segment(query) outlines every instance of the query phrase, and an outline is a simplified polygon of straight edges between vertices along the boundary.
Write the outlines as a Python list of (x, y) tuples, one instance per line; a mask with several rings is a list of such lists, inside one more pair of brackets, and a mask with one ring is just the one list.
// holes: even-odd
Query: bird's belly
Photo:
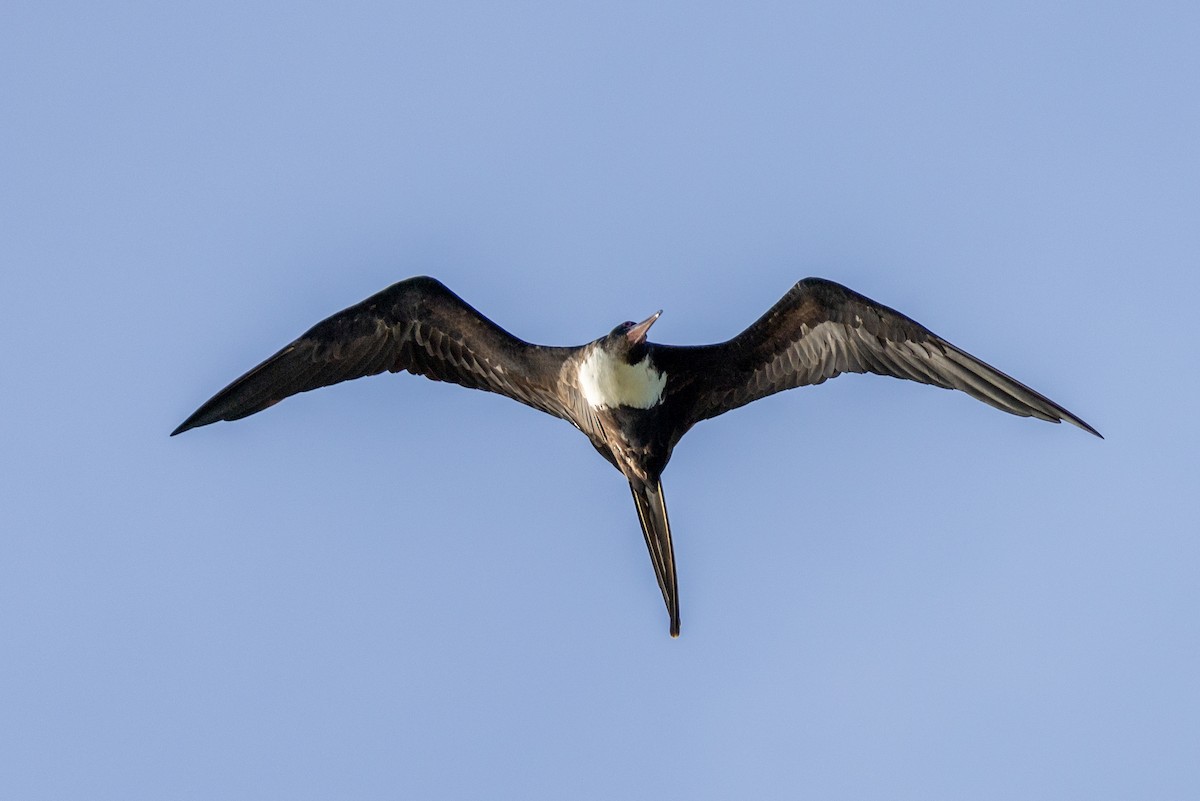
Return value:
[(656, 479), (668, 462), (671, 450), (659, 411), (661, 407), (645, 410), (627, 407), (618, 407), (600, 412), (607, 445), (614, 456), (614, 462), (623, 473), (632, 478)]

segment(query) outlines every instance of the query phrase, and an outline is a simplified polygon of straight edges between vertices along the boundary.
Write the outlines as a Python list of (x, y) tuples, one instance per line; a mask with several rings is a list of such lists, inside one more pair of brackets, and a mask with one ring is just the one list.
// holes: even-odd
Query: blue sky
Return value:
[[(1200, 13), (1189, 3), (652, 3), (14, 3), (0, 26), (0, 335), (5, 343), (0, 398), (0, 798), (26, 799), (488, 798), (1183, 799), (1200, 796), (1200, 543), (1196, 501), (1195, 320), (1200, 246)], [(962, 395), (855, 375), (756, 403), (691, 431), (664, 477), (680, 567), (683, 637), (673, 642), (625, 483), (570, 426), (500, 398), (406, 376), (374, 378), (295, 398), (248, 420), (167, 436), (205, 398), (315, 322), (397, 280), (431, 273), (509, 330), (532, 341), (576, 345), (663, 307), (657, 342), (714, 342), (740, 331), (804, 275), (826, 276), (897, 308), (1080, 414), (1108, 437), (1007, 416)]]

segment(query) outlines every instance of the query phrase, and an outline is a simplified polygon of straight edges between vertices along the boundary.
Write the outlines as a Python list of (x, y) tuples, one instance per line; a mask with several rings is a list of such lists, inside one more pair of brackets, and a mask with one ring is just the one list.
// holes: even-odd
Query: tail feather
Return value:
[(654, 481), (653, 484), (631, 481), (630, 485), (648, 550), (670, 619), (670, 635), (678, 638), (680, 630), (680, 618), (675, 563), (669, 525), (661, 481)]

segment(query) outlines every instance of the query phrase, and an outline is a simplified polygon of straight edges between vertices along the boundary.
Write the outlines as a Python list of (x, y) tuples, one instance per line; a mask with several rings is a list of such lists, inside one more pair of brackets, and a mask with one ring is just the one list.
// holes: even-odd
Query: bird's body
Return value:
[(1091, 426), (1042, 395), (958, 349), (909, 318), (834, 283), (813, 277), (800, 282), (760, 319), (736, 337), (714, 345), (683, 347), (649, 343), (645, 337), (661, 311), (641, 323), (624, 322), (604, 337), (579, 347), (547, 347), (521, 341), (481, 315), (434, 278), (420, 277), (405, 280), (317, 324), (304, 335), (212, 397), (172, 433), (253, 414), (293, 394), (367, 375), (403, 371), (499, 393), (572, 423), (628, 480), (651, 559), (669, 613), (671, 635), (679, 635), (679, 611), (676, 572), (661, 477), (677, 442), (696, 423), (784, 389), (819, 383), (845, 372), (872, 372), (960, 390), (1009, 413), (1056, 422), (1065, 420), (1099, 437)]

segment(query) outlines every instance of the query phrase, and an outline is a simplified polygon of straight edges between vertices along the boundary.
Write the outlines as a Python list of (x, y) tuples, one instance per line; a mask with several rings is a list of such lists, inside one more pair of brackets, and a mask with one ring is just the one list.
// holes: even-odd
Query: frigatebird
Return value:
[(832, 281), (816, 278), (802, 279), (754, 324), (725, 343), (697, 346), (672, 346), (648, 342), (647, 334), (662, 310), (637, 323), (625, 321), (601, 338), (577, 347), (547, 347), (519, 340), (467, 304), (436, 279), (422, 276), (404, 280), (322, 321), (212, 397), (172, 432), (172, 436), (196, 427), (247, 417), (295, 394), (366, 376), (402, 371), (504, 395), (573, 424), (628, 481), (653, 566), (669, 615), (671, 637), (680, 631), (676, 569), (661, 476), (679, 439), (695, 424), (785, 389), (818, 384), (844, 373), (874, 373), (962, 391), (1005, 412), (1057, 423), (1065, 420), (1098, 437), (1098, 431), (1060, 405), (955, 346), (908, 317)]

